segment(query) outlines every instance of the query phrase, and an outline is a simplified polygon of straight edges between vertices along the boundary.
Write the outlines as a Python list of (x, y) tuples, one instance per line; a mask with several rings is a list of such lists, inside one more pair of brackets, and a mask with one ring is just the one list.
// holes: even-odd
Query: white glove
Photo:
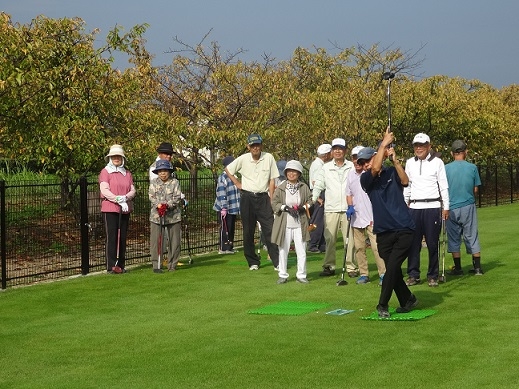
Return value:
[(125, 203), (127, 200), (126, 196), (116, 196), (116, 202), (120, 204)]
[(128, 204), (125, 202), (121, 202), (120, 204), (122, 212), (125, 213), (127, 213), (129, 210)]

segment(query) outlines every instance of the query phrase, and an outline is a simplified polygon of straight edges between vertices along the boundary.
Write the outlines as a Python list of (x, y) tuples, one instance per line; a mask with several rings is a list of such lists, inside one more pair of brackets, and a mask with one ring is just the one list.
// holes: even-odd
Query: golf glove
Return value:
[(292, 207), (286, 206), (285, 204), (283, 211), (289, 213), (292, 217), (297, 218), (298, 218), (299, 214), (297, 210)]
[(294, 210), (298, 212), (298, 214), (304, 214), (305, 212), (305, 206), (294, 205), (294, 207), (293, 205)]
[(126, 196), (116, 196), (116, 202), (120, 204), (125, 203), (127, 200)]
[(127, 213), (129, 210), (128, 204), (125, 202), (121, 202), (120, 204), (122, 212), (125, 213)]
[(223, 208), (225, 209), (221, 209), (220, 214), (221, 212), (221, 217), (224, 218), (226, 217), (227, 213), (227, 209)]
[(347, 211), (346, 210), (346, 215), (348, 220), (355, 214), (355, 210), (353, 205), (349, 205)]
[(162, 204), (158, 204), (157, 207), (158, 213), (160, 217), (164, 216), (166, 214), (168, 207), (169, 206), (165, 203), (160, 203)]

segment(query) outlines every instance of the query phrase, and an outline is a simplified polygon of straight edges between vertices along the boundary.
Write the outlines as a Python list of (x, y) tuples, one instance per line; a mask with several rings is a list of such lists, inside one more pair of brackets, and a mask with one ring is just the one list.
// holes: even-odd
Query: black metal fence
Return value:
[[(1, 284), (2, 289), (12, 286), (35, 283), (41, 281), (105, 270), (105, 234), (100, 212), (100, 202), (97, 177), (81, 178), (72, 184), (55, 181), (23, 182), (0, 181), (0, 218)], [(193, 255), (212, 252), (218, 250), (218, 220), (212, 208), (215, 196), (215, 179), (211, 176), (179, 177), (181, 187), (188, 200), (187, 212), (182, 222), (183, 233), (181, 254), (184, 259), (188, 259), (189, 251)], [(512, 203), (519, 200), (519, 170), (517, 165), (478, 166), (482, 181), (478, 201), (480, 207)], [(135, 209), (131, 216), (127, 242), (127, 265), (150, 263), (149, 246), (149, 223), (148, 178), (136, 179), (135, 183), (138, 194), (135, 200)], [(239, 219), (234, 244), (240, 246), (243, 240)]]
[[(100, 211), (100, 198), (97, 177), (83, 178), (71, 184), (64, 184), (58, 181), (22, 182), (12, 183), (0, 180), (0, 209), (1, 283), (3, 290), (7, 287), (99, 271), (106, 269), (105, 252), (105, 232)], [(215, 179), (209, 175), (195, 178), (180, 177), (179, 181), (188, 201), (182, 221), (181, 262), (189, 256), (218, 250), (218, 220), (212, 208), (215, 196)], [(134, 180), (137, 191), (127, 238), (127, 265), (150, 263), (149, 246), (150, 227), (149, 222), (150, 204), (148, 198), (148, 178)], [(242, 242), (242, 230), (238, 219), (235, 240), (235, 244), (239, 246)]]

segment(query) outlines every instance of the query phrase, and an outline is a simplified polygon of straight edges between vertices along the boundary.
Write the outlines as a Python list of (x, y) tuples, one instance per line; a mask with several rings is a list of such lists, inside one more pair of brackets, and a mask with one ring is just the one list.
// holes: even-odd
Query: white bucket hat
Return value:
[(291, 169), (291, 170), (295, 170), (302, 174), (303, 170), (303, 167), (299, 161), (295, 160), (291, 160), (287, 162), (284, 170), (283, 173), (285, 176), (286, 178), (286, 170)]
[(122, 156), (123, 158), (123, 160), (125, 160), (125, 156), (124, 151), (122, 146), (117, 144), (115, 144), (111, 146), (109, 151), (107, 155), (105, 157), (105, 161), (108, 162), (110, 157), (115, 156)]

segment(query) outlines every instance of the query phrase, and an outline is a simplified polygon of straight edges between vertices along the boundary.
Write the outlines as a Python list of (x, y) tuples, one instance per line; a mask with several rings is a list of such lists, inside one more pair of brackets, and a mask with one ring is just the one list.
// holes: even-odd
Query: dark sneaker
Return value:
[(280, 278), (282, 277), (278, 278), (277, 283), (278, 284), (282, 284), (287, 283), (288, 279), (287, 281), (287, 278)]
[(382, 307), (379, 303), (379, 305), (377, 305), (377, 310), (379, 318), (390, 318), (390, 314), (387, 308)]
[(320, 253), (320, 250), (316, 247), (312, 247), (311, 249), (310, 247), (308, 251), (312, 253)]
[(447, 272), (448, 275), (455, 276), (459, 276), (464, 275), (464, 271), (461, 269), (452, 268), (451, 270)]
[(406, 285), (408, 286), (412, 286), (417, 285), (421, 283), (421, 280), (418, 278), (413, 277), (409, 277), (406, 281)]
[(405, 305), (400, 307), (396, 308), (396, 312), (399, 313), (407, 313), (409, 312), (418, 305), (418, 301), (415, 295), (413, 294), (412, 293)]
[(161, 269), (153, 269), (153, 272), (156, 273), (163, 273), (163, 270)]
[(475, 268), (474, 270), (474, 274), (477, 276), (479, 276), (483, 275), (483, 272), (481, 268)]
[(335, 270), (330, 268), (331, 267), (325, 267), (321, 273), (319, 275), (324, 277), (331, 276), (335, 275)]
[(347, 273), (350, 278), (354, 278), (358, 276), (359, 275), (358, 271), (350, 271)]
[(438, 285), (438, 280), (433, 278), (429, 278), (428, 281), (428, 286), (431, 287), (438, 287), (439, 283)]

